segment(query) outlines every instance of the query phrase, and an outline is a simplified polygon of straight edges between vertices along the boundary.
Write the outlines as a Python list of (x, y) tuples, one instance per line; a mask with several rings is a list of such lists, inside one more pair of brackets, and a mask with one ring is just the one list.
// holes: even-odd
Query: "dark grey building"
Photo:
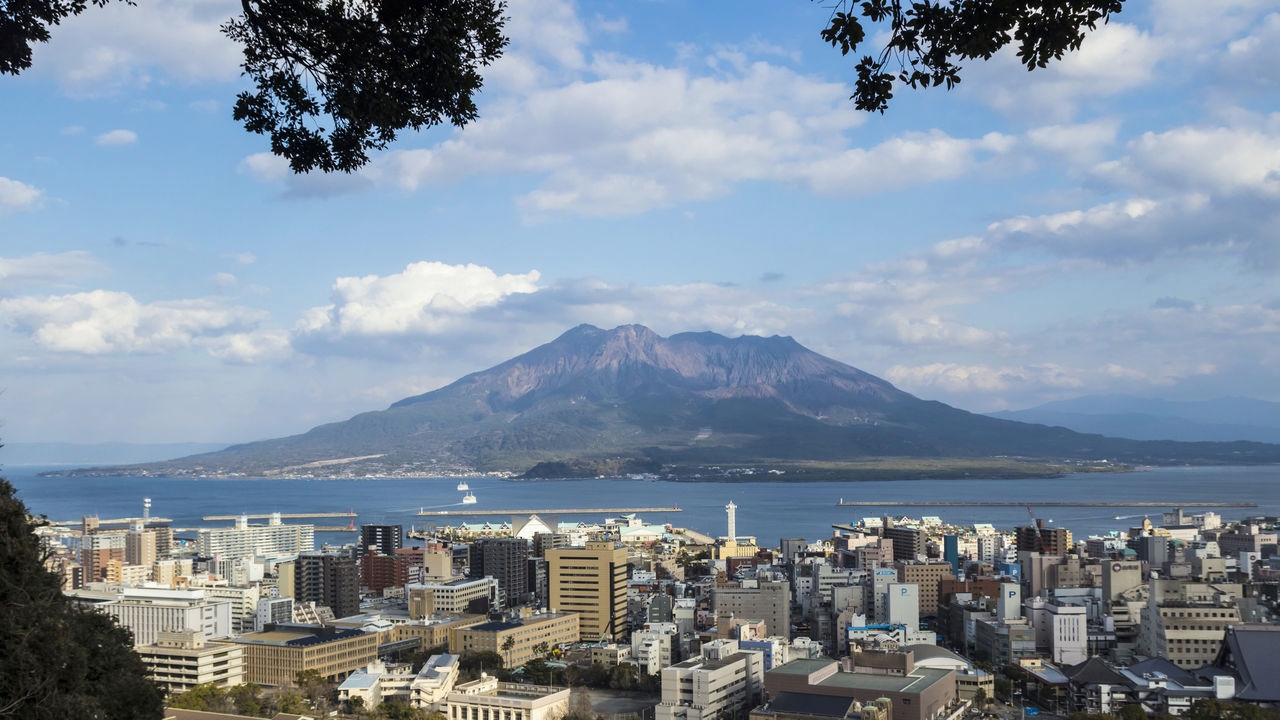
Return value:
[(474, 578), (492, 577), (497, 580), (503, 598), (502, 603), (504, 607), (513, 607), (529, 602), (529, 570), (528, 566), (529, 542), (520, 538), (486, 538), (475, 542), (470, 547), (470, 576)]
[(394, 525), (366, 524), (361, 526), (361, 540), (358, 554), (362, 555), (372, 547), (376, 548), (373, 552), (380, 555), (392, 555), (403, 546), (403, 526), (398, 524)]
[(360, 575), (356, 562), (348, 556), (316, 553), (301, 554), (294, 565), (295, 575), (294, 598), (300, 602), (310, 602), (329, 607), (337, 619), (359, 613), (359, 597)]

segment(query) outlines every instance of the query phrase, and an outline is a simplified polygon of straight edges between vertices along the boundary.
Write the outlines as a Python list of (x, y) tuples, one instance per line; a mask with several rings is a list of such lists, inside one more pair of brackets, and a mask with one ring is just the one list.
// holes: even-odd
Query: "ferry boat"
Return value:
[(462, 501), (463, 504), (474, 504), (478, 501), (476, 497), (472, 492), (467, 492), (467, 494), (463, 496)]
[(470, 490), (468, 483), (464, 481), (459, 482), (456, 488), (459, 491), (466, 491)]

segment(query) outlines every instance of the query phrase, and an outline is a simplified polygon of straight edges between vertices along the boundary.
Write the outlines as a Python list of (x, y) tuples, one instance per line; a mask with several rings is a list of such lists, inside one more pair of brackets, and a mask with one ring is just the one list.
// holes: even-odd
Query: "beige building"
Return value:
[(457, 630), (488, 622), (484, 615), (465, 615), (456, 617), (435, 617), (403, 623), (397, 623), (391, 631), (388, 642), (397, 642), (416, 638), (420, 638), (420, 648), (425, 649), (451, 645)]
[(483, 674), (481, 678), (455, 687), (448, 697), (448, 720), (557, 720), (564, 716), (568, 708), (570, 689), (563, 688), (499, 682), (496, 678)]
[(245, 681), (262, 685), (281, 686), (295, 682), (299, 672), (312, 669), (327, 679), (342, 679), (377, 659), (378, 641), (376, 634), (365, 633), (360, 630), (318, 626), (285, 625), (262, 632), (246, 634), (233, 640), (244, 647)]
[(1222, 644), (1228, 626), (1242, 623), (1237, 603), (1242, 589), (1239, 584), (1203, 584), (1153, 578), (1149, 587), (1148, 604), (1142, 609), (1137, 651), (1143, 655), (1166, 658), (1179, 667), (1190, 670), (1199, 668), (1214, 661)]
[(471, 652), (488, 651), (497, 653), (503, 657), (505, 668), (517, 668), (540, 654), (534, 650), (541, 645), (548, 649), (553, 648), (562, 643), (578, 642), (580, 636), (579, 615), (575, 613), (558, 612), (536, 614), (516, 620), (493, 621), (455, 629), (449, 652), (461, 655)]
[(200, 684), (213, 683), (221, 687), (232, 687), (243, 683), (243, 647), (229, 642), (207, 642), (198, 630), (160, 631), (156, 643), (137, 648), (150, 676), (172, 696), (189, 690)]
[(585, 547), (549, 549), (544, 553), (548, 564), (549, 606), (555, 611), (580, 613), (580, 639), (584, 641), (598, 641), (602, 639), (621, 640), (628, 636), (627, 613), (627, 584), (628, 570), (627, 551), (621, 544), (609, 541), (588, 541)]
[(935, 616), (939, 609), (939, 592), (940, 584), (943, 579), (955, 579), (950, 563), (943, 561), (908, 561), (896, 563), (899, 583), (913, 583), (918, 585), (919, 601), (919, 616), (924, 617)]
[(497, 605), (498, 591), (498, 582), (493, 578), (487, 577), (473, 580), (463, 579), (444, 582), (435, 582), (408, 584), (406, 588), (408, 595), (409, 615), (411, 619), (418, 620), (435, 615), (457, 615), (466, 614), (473, 602), (482, 601), (487, 603), (485, 610)]

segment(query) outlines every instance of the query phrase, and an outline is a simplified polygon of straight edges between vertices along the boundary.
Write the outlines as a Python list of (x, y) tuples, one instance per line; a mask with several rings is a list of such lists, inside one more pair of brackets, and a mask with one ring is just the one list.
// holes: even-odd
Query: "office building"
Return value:
[(765, 620), (768, 635), (776, 635), (789, 638), (791, 630), (791, 592), (789, 582), (782, 578), (772, 579), (768, 577), (752, 581), (745, 581), (739, 586), (716, 587), (712, 591), (711, 608), (717, 616), (731, 614), (736, 617)]
[(437, 615), (483, 614), (496, 607), (498, 594), (497, 581), (492, 578), (461, 579), (444, 582), (410, 584), (406, 586), (410, 619), (418, 620)]
[(662, 692), (661, 701), (655, 709), (655, 720), (715, 720), (722, 717), (738, 717), (760, 702), (762, 695), (764, 670), (762, 653), (737, 651), (737, 643), (733, 641), (716, 641), (730, 643), (732, 651), (718, 653), (716, 658), (696, 657), (667, 667), (661, 670)]
[(199, 630), (205, 639), (227, 638), (232, 632), (231, 603), (225, 600), (210, 601), (203, 590), (192, 590), (149, 587), (125, 588), (121, 599), (101, 604), (95, 607), (115, 618), (119, 624), (132, 632), (135, 646), (150, 645), (158, 640), (160, 632), (174, 630)]
[(242, 646), (228, 642), (206, 641), (201, 631), (189, 629), (158, 632), (156, 643), (136, 648), (151, 678), (172, 696), (188, 691), (199, 685), (211, 683), (220, 687), (233, 687), (244, 683)]
[(512, 668), (518, 667), (560, 644), (577, 642), (580, 638), (579, 617), (578, 613), (548, 612), (521, 617), (485, 622), (456, 630), (453, 634), (456, 641), (450, 644), (450, 652), (462, 655), (472, 652), (488, 651), (503, 656), (505, 667)]
[(498, 582), (500, 607), (514, 607), (528, 602), (529, 592), (528, 560), (529, 554), (529, 542), (521, 538), (485, 538), (472, 543), (469, 550), (469, 576), (475, 578), (492, 577)]
[(509, 720), (559, 720), (567, 711), (571, 690), (566, 688), (500, 682), (494, 677), (482, 673), (481, 678), (455, 687), (447, 696), (448, 720), (478, 720), (483, 718)]
[(581, 613), (580, 627), (581, 639), (585, 641), (599, 641), (603, 639), (622, 640), (628, 636), (627, 613), (627, 590), (628, 566), (626, 550), (621, 544), (609, 541), (588, 541), (585, 547), (548, 549), (545, 554), (548, 565), (549, 603), (551, 610)]
[(340, 680), (377, 659), (378, 635), (355, 629), (307, 625), (271, 625), (261, 632), (246, 634), (232, 640), (243, 646), (245, 682), (271, 686), (286, 686), (295, 682), (299, 672), (312, 669), (328, 680)]

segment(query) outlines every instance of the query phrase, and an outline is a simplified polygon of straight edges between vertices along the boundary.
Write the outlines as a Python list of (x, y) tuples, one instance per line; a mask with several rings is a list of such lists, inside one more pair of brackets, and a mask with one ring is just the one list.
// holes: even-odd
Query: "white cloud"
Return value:
[(239, 163), (239, 171), (250, 175), (261, 182), (270, 182), (282, 179), (291, 173), (288, 160), (269, 152), (260, 152), (246, 157)]
[(220, 290), (227, 290), (237, 285), (238, 279), (234, 274), (226, 272), (218, 272), (211, 277), (211, 281), (216, 288)]
[(1156, 65), (1170, 53), (1168, 43), (1132, 25), (1114, 20), (1087, 34), (1079, 50), (1065, 54), (1061, 60), (1051, 62), (1047, 67), (1028, 72), (1016, 56), (1016, 42), (1012, 43), (988, 61), (972, 64), (961, 88), (976, 94), (982, 101), (1004, 114), (1039, 119), (1059, 119), (1073, 117), (1081, 103), (1089, 99), (1112, 96), (1148, 84), (1156, 78)]
[(55, 254), (39, 253), (30, 256), (15, 258), (0, 258), (0, 284), (7, 288), (23, 286), (70, 284), (87, 277), (101, 273), (105, 270), (101, 263), (89, 253), (84, 251), (69, 251)]
[(933, 363), (921, 366), (896, 365), (891, 367), (885, 373), (885, 378), (911, 392), (938, 390), (953, 393), (989, 393), (1002, 392), (1018, 387), (1033, 386), (1037, 388), (1079, 388), (1085, 386), (1077, 371), (1055, 365), (1012, 366), (964, 365), (952, 363)]
[(137, 133), (126, 129), (116, 129), (100, 135), (96, 138), (95, 142), (101, 146), (121, 146), (135, 143), (137, 140)]
[(220, 33), (219, 26), (241, 11), (235, 0), (157, 0), (135, 5), (111, 3), (103, 7), (91, 7), (79, 16), (69, 19), (57, 28), (50, 43), (37, 45), (32, 72), (53, 74), (64, 88), (77, 95), (108, 95), (128, 87), (144, 87), (151, 83), (175, 79), (186, 82), (212, 81), (233, 81), (239, 73), (240, 48)]
[(1174, 189), (1229, 194), (1252, 192), (1273, 198), (1280, 195), (1280, 126), (1280, 114), (1275, 114), (1269, 126), (1259, 122), (1257, 127), (1182, 127), (1160, 133), (1148, 132), (1129, 143), (1127, 157), (1098, 167), (1099, 175), (1133, 187), (1166, 186)]
[(327, 306), (312, 308), (299, 323), (299, 330), (305, 333), (372, 335), (433, 334), (455, 326), (476, 310), (495, 305), (512, 294), (536, 292), (539, 273), (535, 270), (522, 274), (499, 275), (489, 268), (475, 265), (448, 265), (437, 262), (416, 262), (407, 266), (403, 272), (387, 276), (341, 277), (333, 283), (333, 303)]
[(236, 264), (245, 266), (254, 264), (257, 259), (253, 253), (246, 252), (242, 253), (234, 254), (233, 258)]
[(201, 344), (211, 356), (225, 361), (248, 364), (281, 359), (289, 356), (292, 352), (290, 335), (287, 331), (260, 329), (252, 331), (222, 334), (202, 340)]
[(7, 325), (29, 335), (37, 345), (50, 351), (94, 355), (117, 353), (158, 353), (202, 345), (213, 337), (250, 331), (266, 317), (261, 311), (240, 307), (228, 307), (205, 300), (180, 300), (143, 304), (125, 292), (95, 290), (88, 292), (46, 297), (28, 296), (0, 300), (0, 315)]
[(32, 209), (38, 206), (43, 191), (23, 182), (0, 176), (0, 213), (7, 211), (15, 211)]

